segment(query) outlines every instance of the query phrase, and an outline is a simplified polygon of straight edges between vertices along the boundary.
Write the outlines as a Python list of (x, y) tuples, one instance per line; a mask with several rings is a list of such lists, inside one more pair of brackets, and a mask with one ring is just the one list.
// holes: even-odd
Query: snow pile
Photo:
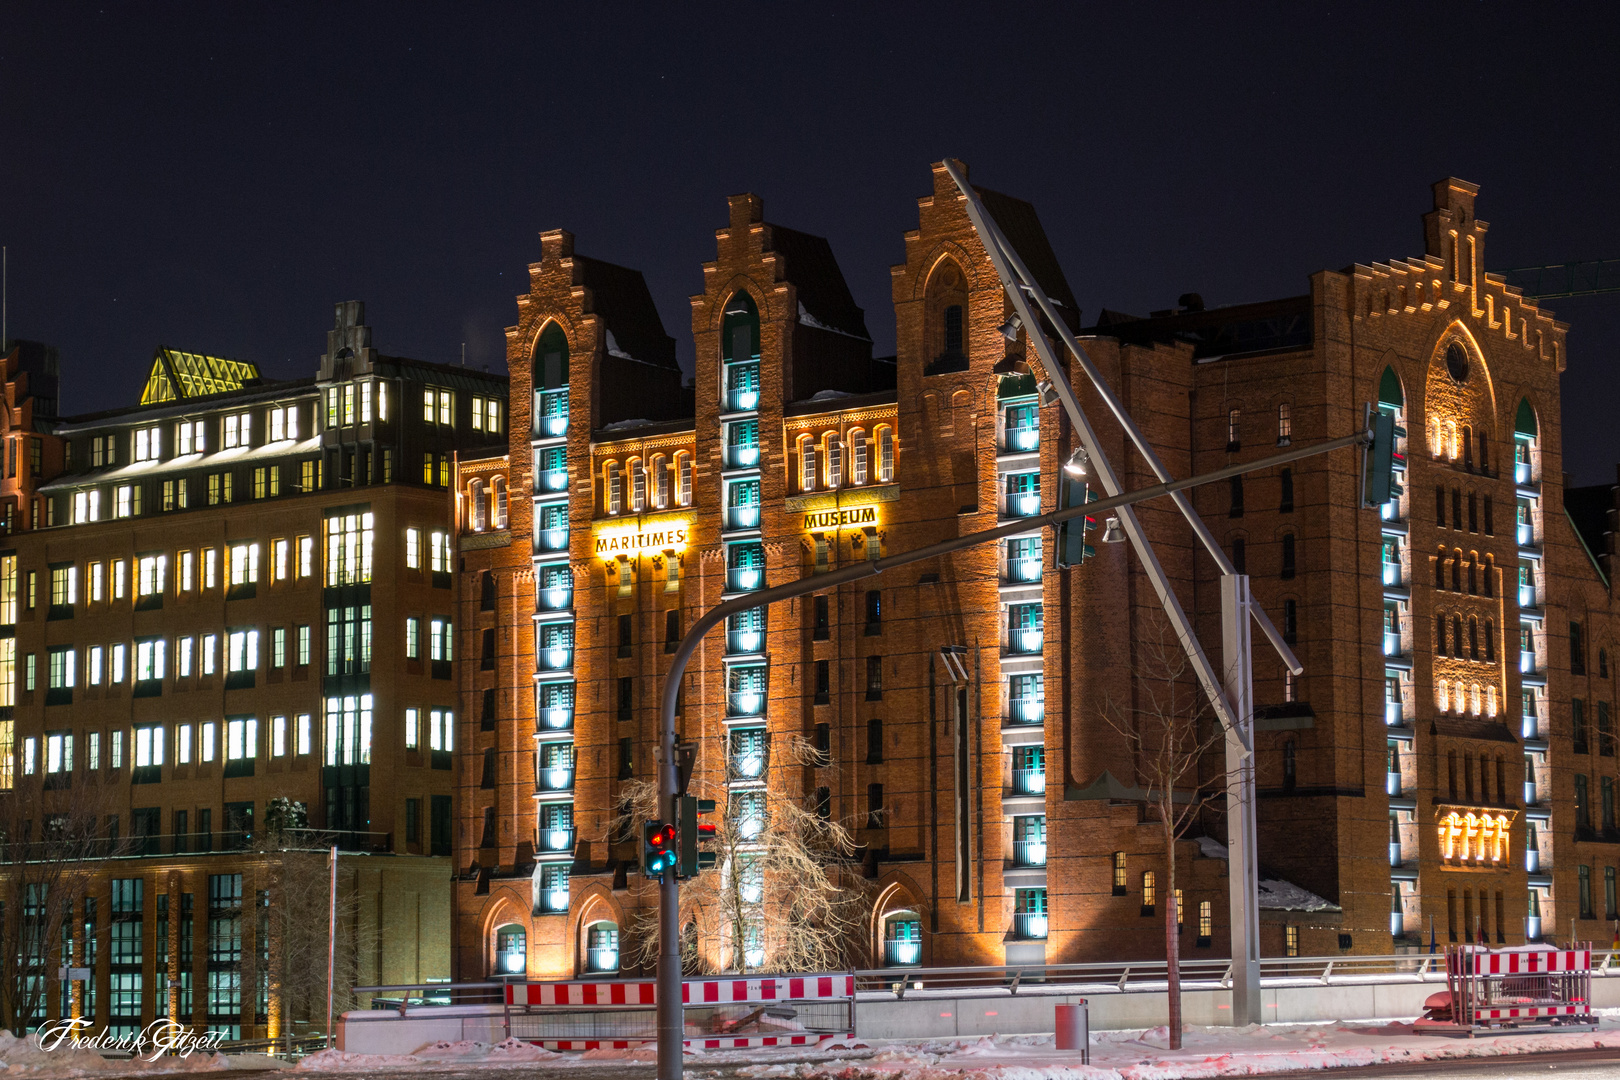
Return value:
[(42, 1049), (35, 1036), (19, 1038), (0, 1028), (0, 1073), (9, 1078), (34, 1078), (45, 1080), (113, 1074), (126, 1075), (133, 1073), (150, 1075), (224, 1071), (234, 1068), (284, 1067), (277, 1063), (266, 1066), (261, 1062), (274, 1061), (261, 1055), (243, 1055), (254, 1059), (253, 1064), (230, 1058), (223, 1054), (198, 1051), (185, 1057), (161, 1055), (152, 1060), (153, 1049), (149, 1047), (137, 1058), (105, 1057), (95, 1049), (83, 1046), (75, 1047), (66, 1039), (48, 1049)]
[(500, 1066), (564, 1060), (566, 1056), (512, 1037), (493, 1044), (472, 1041), (441, 1041), (421, 1047), (414, 1054), (394, 1055), (355, 1053), (333, 1050), (321, 1051), (301, 1059), (296, 1067), (302, 1071), (331, 1072), (363, 1072), (427, 1067), (437, 1069), (447, 1064)]
[(1339, 906), (1301, 887), (1280, 879), (1263, 879), (1258, 882), (1258, 907), (1263, 910), (1284, 910), (1313, 912), (1340, 911)]
[(1416, 1036), (1410, 1023), (1393, 1023), (1376, 1027), (1337, 1025), (1281, 1025), (1241, 1028), (1186, 1028), (1183, 1050), (1169, 1052), (1167, 1028), (1093, 1033), (1091, 1066), (1080, 1065), (1078, 1052), (1057, 1051), (1051, 1036), (984, 1037), (976, 1040), (893, 1043), (866, 1060), (805, 1064), (760, 1064), (738, 1070), (743, 1076), (800, 1080), (1142, 1080), (1202, 1080), (1206, 1078), (1261, 1075), (1308, 1069), (1610, 1047), (1620, 1049), (1620, 1026), (1609, 1021), (1593, 1033), (1504, 1035), (1468, 1040)]

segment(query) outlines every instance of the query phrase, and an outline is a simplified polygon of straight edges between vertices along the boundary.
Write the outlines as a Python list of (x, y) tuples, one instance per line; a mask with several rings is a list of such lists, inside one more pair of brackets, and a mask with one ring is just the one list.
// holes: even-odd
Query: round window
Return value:
[(1448, 372), (1455, 382), (1461, 383), (1466, 381), (1469, 370), (1468, 356), (1464, 347), (1460, 343), (1454, 342), (1446, 348), (1445, 359)]

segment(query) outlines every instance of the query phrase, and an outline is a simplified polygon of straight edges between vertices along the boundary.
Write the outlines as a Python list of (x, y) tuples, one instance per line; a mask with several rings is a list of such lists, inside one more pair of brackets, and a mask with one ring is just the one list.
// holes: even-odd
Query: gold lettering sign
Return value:
[(687, 548), (689, 521), (682, 519), (671, 521), (637, 523), (600, 529), (595, 538), (595, 552), (598, 557), (611, 560), (621, 555), (631, 556), (654, 552), (683, 551)]
[(805, 514), (803, 528), (807, 531), (835, 530), (847, 527), (876, 524), (878, 520), (877, 507), (870, 505), (809, 512)]

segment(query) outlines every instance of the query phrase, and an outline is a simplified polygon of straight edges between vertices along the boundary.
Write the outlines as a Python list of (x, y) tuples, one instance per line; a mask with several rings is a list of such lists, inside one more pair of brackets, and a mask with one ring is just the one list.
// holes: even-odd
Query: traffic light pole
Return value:
[[(882, 574), (885, 570), (943, 556), (1088, 515), (1096, 515), (1252, 471), (1267, 469), (1341, 448), (1371, 443), (1372, 431), (1368, 430), (1203, 474), (1036, 515), (875, 560), (863, 560), (848, 567), (803, 578), (723, 602), (699, 617), (678, 644), (663, 686), (658, 760), (659, 806), (663, 821), (679, 821), (676, 749), (676, 707), (685, 671), (702, 637), (731, 615)], [(673, 868), (665, 870), (660, 880), (660, 943), (657, 979), (658, 1080), (682, 1080), (684, 1017), (682, 1001), (678, 883)]]

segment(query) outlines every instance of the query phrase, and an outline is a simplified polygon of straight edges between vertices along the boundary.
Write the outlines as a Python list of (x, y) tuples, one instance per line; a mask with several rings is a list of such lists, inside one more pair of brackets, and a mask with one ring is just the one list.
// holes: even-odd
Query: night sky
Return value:
[[(57, 344), (63, 357), (65, 412), (135, 404), (157, 344), (252, 360), (270, 377), (313, 375), (336, 300), (362, 299), (382, 351), (439, 361), (503, 367), (503, 336), (544, 228), (570, 228), (582, 253), (642, 269), (689, 367), (689, 305), (732, 192), (762, 194), (768, 220), (829, 237), (883, 355), (894, 349), (888, 278), (937, 158), (962, 157), (979, 183), (1034, 201), (1089, 322), (1101, 306), (1145, 314), (1195, 290), (1214, 306), (1304, 293), (1310, 271), (1420, 254), (1430, 183), (1450, 173), (1478, 183), (1491, 269), (1620, 256), (1620, 12), (1613, 3), (1175, 4), (759, 4), (71, 4), (13, 1), (0, 14), (0, 239), (9, 249), (8, 334)], [(1566, 465), (1582, 483), (1613, 482), (1620, 455), (1620, 295), (1549, 302), (1572, 327), (1565, 385)]]

